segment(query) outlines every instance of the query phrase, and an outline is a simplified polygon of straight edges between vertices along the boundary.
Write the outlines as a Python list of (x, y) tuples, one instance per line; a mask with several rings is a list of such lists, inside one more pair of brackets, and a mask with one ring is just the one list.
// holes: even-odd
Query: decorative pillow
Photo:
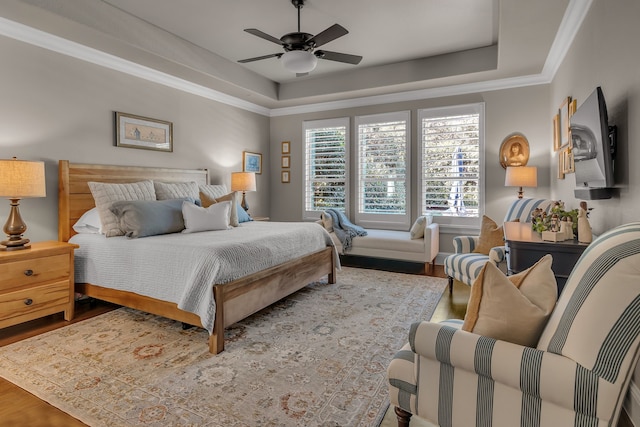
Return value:
[(410, 229), (410, 233), (411, 239), (418, 239), (424, 237), (424, 233), (425, 227), (431, 224), (432, 220), (432, 216), (422, 216), (418, 217)]
[(147, 200), (156, 200), (155, 190), (152, 180), (121, 184), (111, 183), (87, 182), (93, 196), (101, 221), (103, 233), (108, 237), (119, 236), (124, 235), (124, 232), (120, 230), (117, 217), (110, 211), (111, 204), (118, 201)]
[(226, 201), (213, 204), (206, 208), (197, 206), (187, 202), (183, 202), (182, 208), (182, 212), (184, 220), (185, 228), (182, 233), (191, 233), (205, 231), (230, 229), (229, 222), (229, 211), (231, 207), (231, 202)]
[(229, 224), (234, 227), (236, 227), (239, 225), (238, 214), (238, 209), (239, 204), (237, 202), (236, 192), (232, 192), (228, 194), (221, 196), (213, 198), (206, 194), (201, 192), (200, 194), (201, 198), (201, 203), (204, 208), (208, 207), (212, 205), (220, 202), (227, 201), (231, 202)]
[(462, 329), (469, 332), (534, 348), (555, 306), (557, 298), (557, 283), (551, 267), (553, 257), (548, 253), (529, 269), (515, 275), (507, 276), (491, 262), (487, 262), (473, 284)]
[(79, 234), (102, 234), (102, 226), (99, 215), (98, 209), (94, 207), (83, 214), (73, 226), (74, 231)]
[(182, 212), (182, 206), (185, 201), (194, 204), (196, 199), (192, 198), (180, 198), (182, 199), (158, 200), (118, 201), (112, 204), (110, 210), (118, 219), (120, 228), (127, 237), (134, 238), (165, 234), (181, 232), (185, 227)]
[(201, 194), (201, 199), (203, 194), (207, 196), (210, 199), (215, 199), (223, 196), (229, 193), (229, 191), (226, 186), (227, 185), (221, 184), (223, 185), (200, 185), (199, 190)]
[(240, 204), (236, 202), (237, 206), (236, 207), (238, 218), (238, 222), (240, 223), (253, 221), (253, 220), (247, 212), (242, 208)]
[(504, 245), (504, 236), (503, 227), (496, 224), (492, 219), (485, 215), (483, 215), (481, 229), (478, 244), (472, 252), (487, 255), (493, 247), (502, 246)]
[(153, 181), (157, 200), (166, 200), (184, 198), (200, 199), (199, 188), (197, 182), (182, 182), (168, 183), (156, 181)]
[(321, 215), (321, 220), (324, 227), (329, 233), (333, 232), (333, 221), (332, 217), (324, 212), (322, 212)]

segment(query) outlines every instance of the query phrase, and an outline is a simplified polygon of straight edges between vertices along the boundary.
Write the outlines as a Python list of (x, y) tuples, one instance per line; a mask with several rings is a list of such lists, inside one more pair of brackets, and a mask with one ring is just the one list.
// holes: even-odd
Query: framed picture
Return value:
[(289, 168), (290, 166), (290, 156), (288, 155), (283, 155), (282, 158), (281, 163), (281, 167), (284, 168)]
[(562, 150), (561, 155), (562, 153), (563, 172), (564, 174), (573, 173), (575, 172), (575, 168), (574, 157), (571, 148), (568, 146)]
[(499, 153), (500, 163), (505, 170), (507, 166), (526, 166), (530, 153), (529, 143), (524, 135), (516, 133), (511, 135), (504, 139), (501, 145)]
[(258, 153), (254, 153), (246, 151), (243, 151), (243, 172), (253, 172), (257, 174), (262, 174), (262, 155)]
[(569, 104), (569, 118), (576, 112), (577, 106), (577, 100), (573, 98)]
[(173, 127), (171, 122), (133, 115), (119, 112), (115, 112), (116, 147), (136, 148), (169, 152), (173, 152), (173, 146), (172, 133)]
[(560, 143), (562, 147), (570, 143), (570, 137), (569, 106), (571, 102), (571, 97), (566, 97), (560, 106), (559, 110), (560, 120), (560, 133), (561, 139)]
[(289, 154), (290, 152), (290, 141), (283, 141), (281, 144), (281, 150), (282, 154)]
[(281, 182), (284, 183), (289, 183), (290, 181), (290, 172), (288, 171), (281, 171)]
[(553, 119), (553, 143), (554, 151), (556, 151), (560, 150), (561, 145), (560, 126), (560, 115), (556, 114)]
[(562, 151), (558, 153), (558, 173), (557, 175), (558, 179), (565, 179), (564, 166), (564, 156)]

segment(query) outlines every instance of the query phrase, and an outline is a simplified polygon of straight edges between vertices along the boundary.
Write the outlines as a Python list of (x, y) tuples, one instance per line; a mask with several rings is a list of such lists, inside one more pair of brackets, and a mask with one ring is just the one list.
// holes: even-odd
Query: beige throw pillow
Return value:
[(492, 219), (485, 215), (483, 215), (480, 234), (476, 248), (471, 252), (487, 255), (493, 247), (502, 246), (504, 245), (504, 234), (502, 226), (498, 226)]
[(236, 194), (236, 192), (232, 192), (228, 194), (214, 198), (205, 193), (200, 192), (200, 198), (202, 207), (206, 208), (214, 204), (222, 202), (227, 201), (231, 202), (229, 220), (229, 224), (234, 227), (239, 227), (238, 210), (238, 204)]
[(557, 300), (557, 286), (555, 277), (551, 269), (552, 261), (551, 255), (547, 254), (529, 269), (515, 275), (507, 276), (492, 263), (487, 262), (472, 287), (466, 314), (462, 329), (469, 332), (530, 347), (535, 347)]

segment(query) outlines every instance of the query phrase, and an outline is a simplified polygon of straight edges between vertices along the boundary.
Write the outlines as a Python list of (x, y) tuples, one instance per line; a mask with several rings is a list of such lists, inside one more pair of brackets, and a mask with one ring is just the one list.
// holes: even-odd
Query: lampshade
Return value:
[(317, 62), (316, 56), (311, 51), (295, 50), (284, 52), (284, 54), (280, 58), (286, 70), (296, 73), (307, 73), (315, 69)]
[(14, 157), (13, 159), (0, 159), (0, 197), (15, 199), (19, 199), (31, 197), (46, 197), (45, 172), (44, 162), (38, 161), (28, 161), (18, 160)]
[(523, 166), (519, 167), (507, 167), (506, 172), (505, 182), (505, 186), (522, 187), (537, 187), (537, 167)]
[(231, 175), (231, 191), (244, 191), (242, 192), (251, 191), (256, 191), (256, 184), (255, 173), (251, 172), (233, 172)]

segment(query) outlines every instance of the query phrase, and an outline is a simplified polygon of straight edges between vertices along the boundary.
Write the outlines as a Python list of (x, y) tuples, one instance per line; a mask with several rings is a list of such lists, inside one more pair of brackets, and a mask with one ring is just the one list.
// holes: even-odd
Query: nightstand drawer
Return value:
[(70, 273), (70, 259), (68, 254), (40, 257), (7, 263), (0, 263), (0, 291), (4, 291), (29, 285), (59, 280), (68, 280)]
[(27, 314), (36, 311), (45, 310), (51, 307), (60, 306), (69, 303), (70, 298), (69, 285), (68, 280), (51, 284), (51, 283), (6, 293), (0, 294), (0, 323), (4, 320)]

